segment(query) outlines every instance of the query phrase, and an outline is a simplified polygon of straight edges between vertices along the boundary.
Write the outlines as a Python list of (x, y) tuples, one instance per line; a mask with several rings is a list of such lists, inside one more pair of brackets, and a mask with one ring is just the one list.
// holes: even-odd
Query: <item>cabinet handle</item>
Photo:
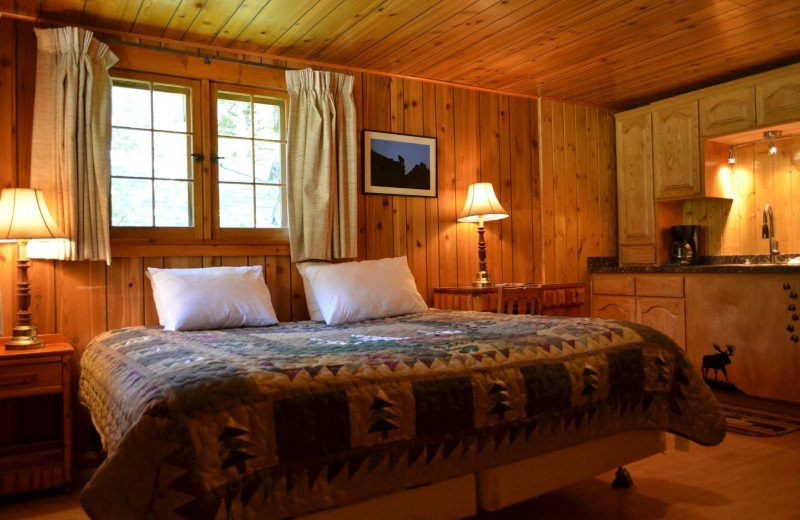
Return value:
[(0, 386), (6, 386), (31, 383), (36, 380), (36, 373), (23, 373), (14, 375), (0, 377)]

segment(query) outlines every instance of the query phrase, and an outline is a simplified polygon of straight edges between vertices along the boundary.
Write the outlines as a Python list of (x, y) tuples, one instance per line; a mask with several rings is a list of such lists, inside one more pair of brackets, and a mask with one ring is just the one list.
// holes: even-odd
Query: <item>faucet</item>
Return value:
[(764, 208), (763, 213), (762, 238), (769, 239), (770, 243), (769, 244), (770, 250), (769, 259), (770, 263), (776, 263), (777, 255), (781, 255), (778, 246), (778, 242), (775, 238), (774, 224), (773, 217), (773, 212), (771, 206), (767, 203)]

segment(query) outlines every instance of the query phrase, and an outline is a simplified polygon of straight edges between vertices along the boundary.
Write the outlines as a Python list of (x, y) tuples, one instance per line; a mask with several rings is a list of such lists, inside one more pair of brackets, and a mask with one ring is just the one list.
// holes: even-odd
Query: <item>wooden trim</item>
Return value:
[(111, 243), (111, 256), (115, 258), (144, 257), (201, 256), (290, 256), (289, 243), (264, 243), (232, 244), (228, 241), (208, 241), (201, 243), (143, 243), (134, 241), (126, 242), (119, 241)]

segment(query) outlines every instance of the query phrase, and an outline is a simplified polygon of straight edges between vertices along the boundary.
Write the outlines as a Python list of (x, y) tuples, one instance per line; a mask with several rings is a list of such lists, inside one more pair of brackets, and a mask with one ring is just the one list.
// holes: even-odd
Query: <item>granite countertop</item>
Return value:
[(620, 266), (617, 257), (588, 257), (588, 269), (590, 273), (744, 273), (775, 274), (788, 273), (800, 273), (800, 263), (787, 264), (789, 260), (800, 255), (788, 255), (779, 255), (776, 263), (769, 264), (769, 255), (712, 256), (708, 257), (700, 257), (698, 264), (691, 265), (631, 266)]

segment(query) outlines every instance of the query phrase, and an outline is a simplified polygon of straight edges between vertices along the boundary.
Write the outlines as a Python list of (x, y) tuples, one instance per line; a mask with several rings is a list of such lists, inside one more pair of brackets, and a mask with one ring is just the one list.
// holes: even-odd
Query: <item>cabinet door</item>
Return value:
[(661, 298), (639, 297), (636, 301), (636, 322), (656, 329), (668, 336), (677, 344), (685, 349), (685, 304), (683, 298)]
[(795, 121), (800, 119), (800, 72), (792, 72), (760, 82), (756, 86), (756, 113), (758, 125)]
[(592, 317), (617, 320), (620, 321), (634, 321), (635, 317), (635, 298), (631, 296), (620, 296), (598, 295), (592, 298)]
[(739, 88), (723, 90), (717, 93), (708, 95), (700, 99), (700, 112), (699, 116), (701, 137), (716, 135), (722, 135), (750, 129), (756, 126), (755, 107), (755, 90), (753, 85)]
[(653, 194), (653, 174), (651, 130), (651, 115), (647, 112), (619, 115), (616, 122), (616, 133), (619, 230), (620, 234), (619, 239), (621, 245), (655, 244), (655, 212)]
[(699, 153), (698, 108), (697, 101), (657, 109), (653, 113), (653, 176), (655, 184), (656, 200), (696, 196), (702, 194)]

